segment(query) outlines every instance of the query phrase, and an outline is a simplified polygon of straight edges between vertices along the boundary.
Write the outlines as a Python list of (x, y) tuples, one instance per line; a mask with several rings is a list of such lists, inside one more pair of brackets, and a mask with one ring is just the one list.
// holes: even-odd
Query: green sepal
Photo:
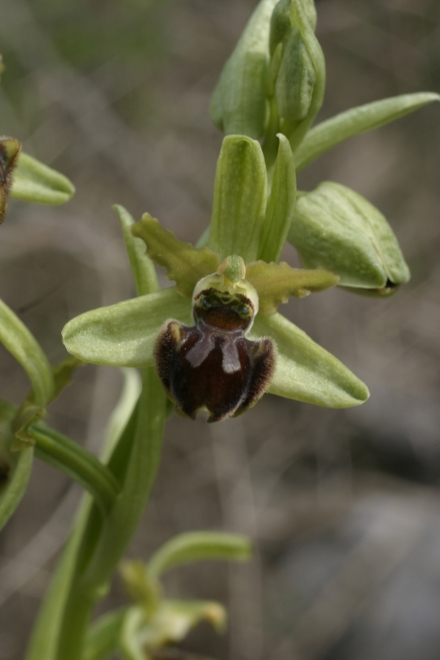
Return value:
[(256, 260), (258, 256), (262, 231), (265, 219), (266, 199), (266, 168), (263, 154), (259, 142), (244, 136), (235, 135), (224, 138), (217, 165), (214, 190), (213, 209), (208, 246), (222, 259), (234, 254), (240, 255), (246, 263)]
[(276, 343), (278, 351), (275, 372), (267, 392), (280, 396), (330, 408), (343, 408), (355, 406), (365, 402), (369, 396), (368, 387), (335, 357), (317, 344), (302, 331), (280, 314), (274, 314), (267, 316), (258, 315), (250, 334), (251, 338), (271, 337)]
[(261, 232), (258, 258), (267, 262), (278, 261), (287, 238), (293, 217), (296, 198), (296, 177), (294, 160), (289, 142), (284, 135), (278, 134), (279, 142), (278, 153), (273, 174), (271, 190), (267, 203), (265, 220)]
[(12, 197), (28, 201), (54, 205), (62, 204), (70, 200), (75, 191), (73, 184), (65, 176), (25, 153), (21, 153), (14, 174), (10, 195)]
[(255, 139), (262, 138), (266, 120), (266, 100), (269, 52), (270, 17), (277, 0), (262, 0), (257, 7), (250, 19), (235, 49), (225, 65), (211, 99), (210, 112), (213, 122), (226, 134), (243, 134)]
[(154, 555), (148, 564), (148, 574), (157, 578), (172, 568), (185, 564), (205, 560), (215, 560), (246, 561), (250, 559), (252, 554), (252, 547), (248, 538), (242, 535), (216, 532), (191, 532), (178, 535), (162, 546)]
[(289, 234), (289, 241), (297, 248), (304, 266), (310, 268), (324, 268), (338, 275), (341, 285), (376, 290), (387, 289), (389, 281), (394, 285), (408, 282), (410, 275), (393, 231), (382, 214), (365, 199), (345, 186), (331, 182), (323, 182), (313, 192), (300, 195), (297, 200), (294, 217)]
[(158, 221), (146, 213), (141, 220), (133, 225), (131, 230), (133, 235), (143, 240), (147, 246), (147, 255), (160, 266), (165, 266), (168, 278), (176, 282), (176, 290), (184, 296), (191, 297), (195, 286), (201, 278), (217, 270), (219, 259), (212, 251), (206, 248), (195, 248), (189, 243), (180, 241), (172, 232), (161, 227)]
[(285, 303), (292, 296), (300, 298), (308, 295), (313, 292), (318, 292), (336, 285), (340, 279), (335, 275), (327, 271), (318, 269), (313, 270), (295, 269), (284, 262), (279, 264), (273, 263), (268, 264), (262, 261), (258, 261), (248, 265), (246, 272), (246, 278), (255, 288), (258, 292), (259, 298), (259, 313), (264, 315), (274, 313), (280, 304)]
[(356, 107), (341, 113), (319, 124), (309, 131), (303, 141), (295, 151), (295, 159), (297, 171), (305, 167), (322, 154), (351, 137), (384, 125), (420, 108), (429, 103), (440, 100), (440, 94), (424, 92), (403, 95), (385, 99)]
[(0, 137), (0, 223), (2, 223), (6, 213), (9, 194), (12, 181), (12, 175), (17, 163), (21, 148), (21, 143), (15, 138), (3, 136), (4, 137)]
[(9, 307), (0, 299), (0, 341), (25, 370), (31, 382), (33, 391), (33, 404), (43, 408), (51, 398), (54, 390), (54, 382), (52, 370), (46, 356), (33, 336), (26, 327)]
[(310, 110), (316, 78), (316, 74), (310, 56), (298, 29), (293, 29), (284, 47), (275, 87), (275, 94), (278, 107), (279, 116), (291, 122), (298, 122), (305, 118)]
[(187, 324), (191, 322), (191, 301), (177, 293), (175, 286), (161, 291), (87, 312), (76, 317), (66, 324), (62, 332), (63, 340), (67, 350), (76, 357), (87, 362), (117, 366), (142, 367), (153, 365), (153, 348), (161, 325), (168, 319), (172, 318)]
[(112, 208), (117, 214), (122, 230), (125, 245), (136, 287), (137, 296), (145, 295), (159, 290), (159, 286), (156, 271), (153, 263), (146, 255), (144, 242), (137, 237), (132, 231), (135, 221), (125, 208), (119, 205), (114, 205)]
[(33, 459), (33, 448), (28, 445), (22, 452), (12, 452), (11, 448), (15, 440), (12, 423), (17, 411), (16, 406), (7, 401), (0, 399), (0, 529), (2, 529), (20, 502), (25, 492), (31, 472)]

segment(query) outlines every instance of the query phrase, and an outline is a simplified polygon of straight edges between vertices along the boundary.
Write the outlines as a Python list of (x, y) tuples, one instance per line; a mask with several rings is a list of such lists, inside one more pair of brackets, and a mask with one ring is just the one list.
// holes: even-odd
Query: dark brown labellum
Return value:
[(275, 361), (275, 350), (273, 342), (267, 338), (255, 341), (248, 340), (244, 335), (252, 323), (254, 312), (251, 301), (244, 296), (211, 289), (200, 292), (194, 301), (194, 315), (196, 326), (189, 327), (172, 320), (166, 322), (160, 333), (155, 346), (155, 357), (158, 374), (168, 394), (176, 405), (177, 411), (194, 419), (199, 410), (206, 410), (209, 414), (209, 423), (243, 413), (260, 399), (272, 378)]

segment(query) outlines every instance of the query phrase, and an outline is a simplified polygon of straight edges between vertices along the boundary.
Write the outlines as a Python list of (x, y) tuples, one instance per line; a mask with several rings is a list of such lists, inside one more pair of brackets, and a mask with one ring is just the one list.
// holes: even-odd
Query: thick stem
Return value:
[[(105, 593), (112, 575), (132, 538), (149, 496), (156, 474), (159, 463), (166, 408), (166, 398), (154, 369), (150, 368), (143, 372), (143, 388), (134, 418), (122, 436), (109, 461), (109, 467), (122, 483), (121, 491), (114, 505), (102, 521), (95, 510), (91, 511), (77, 556), (76, 567), (64, 611), (56, 660), (78, 660), (82, 653), (93, 606)], [(83, 617), (75, 614), (77, 607), (84, 608)]]

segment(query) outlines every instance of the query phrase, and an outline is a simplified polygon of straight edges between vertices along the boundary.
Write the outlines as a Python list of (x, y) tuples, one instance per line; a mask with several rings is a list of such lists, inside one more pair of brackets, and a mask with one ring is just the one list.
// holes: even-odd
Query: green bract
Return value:
[(254, 12), (233, 53), (225, 65), (216, 88), (212, 97), (210, 111), (214, 123), (226, 134), (243, 134), (256, 139), (260, 138), (263, 134), (266, 120), (266, 90), (269, 59), (269, 29), (270, 17), (277, 0), (262, 0)]
[(313, 192), (301, 195), (297, 202), (293, 220), (289, 234), (289, 240), (297, 249), (304, 265), (310, 268), (325, 268), (340, 276), (339, 284), (348, 287), (372, 290), (383, 294), (391, 292), (394, 287), (409, 280), (410, 274), (392, 230), (383, 215), (373, 206), (362, 197), (345, 186), (331, 182), (323, 182)]

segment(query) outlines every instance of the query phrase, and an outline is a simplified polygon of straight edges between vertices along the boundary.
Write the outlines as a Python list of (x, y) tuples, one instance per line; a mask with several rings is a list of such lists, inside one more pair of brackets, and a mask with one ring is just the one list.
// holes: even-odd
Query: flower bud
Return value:
[(277, 46), (287, 40), (292, 28), (290, 18), (290, 10), (291, 0), (279, 0), (274, 9), (271, 18), (269, 44), (271, 57), (273, 55)]
[(160, 332), (155, 347), (156, 366), (160, 378), (168, 394), (176, 405), (178, 412), (194, 419), (199, 410), (206, 410), (209, 414), (208, 421), (213, 422), (242, 413), (261, 398), (272, 377), (275, 361), (275, 348), (271, 339), (250, 340), (246, 338), (258, 309), (258, 295), (253, 286), (240, 276), (239, 269), (245, 274), (244, 262), (238, 257), (229, 257), (220, 266), (218, 272), (208, 276), (199, 281), (194, 290), (192, 303), (194, 326), (190, 327), (173, 320), (167, 321)]
[(292, 122), (299, 121), (307, 116), (311, 104), (316, 78), (316, 74), (311, 60), (299, 30), (295, 28), (291, 33), (284, 47), (275, 87), (275, 94), (280, 117)]
[(345, 186), (331, 182), (323, 182), (313, 192), (300, 195), (297, 201), (288, 239), (297, 249), (304, 265), (309, 268), (324, 268), (334, 273), (340, 277), (339, 285), (385, 295), (391, 293), (396, 286), (409, 280), (410, 274), (399, 247), (396, 237), (383, 215), (365, 199)]

